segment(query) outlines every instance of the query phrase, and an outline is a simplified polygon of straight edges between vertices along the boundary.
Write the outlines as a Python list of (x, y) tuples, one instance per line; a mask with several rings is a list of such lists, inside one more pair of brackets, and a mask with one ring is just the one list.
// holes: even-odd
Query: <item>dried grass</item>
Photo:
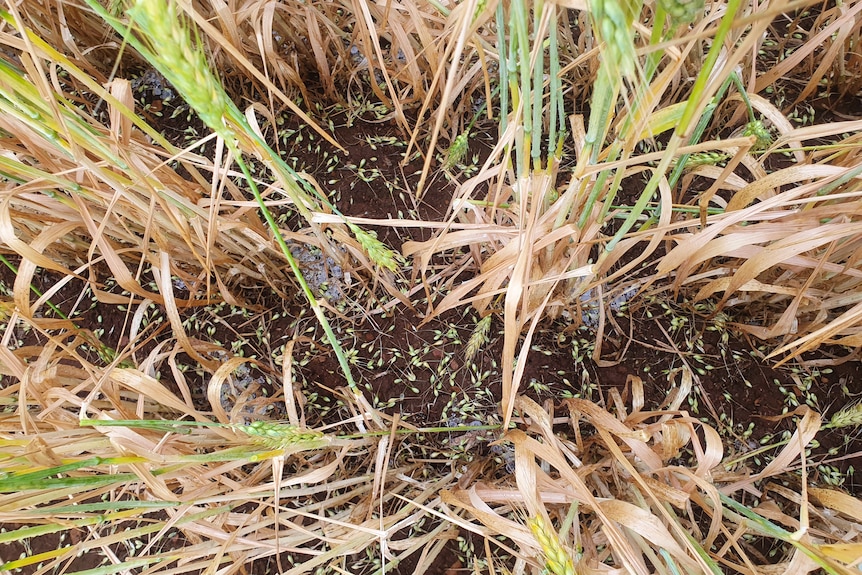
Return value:
[[(632, 411), (621, 401), (615, 402), (616, 416), (589, 401), (574, 399), (563, 402), (567, 415), (548, 412), (527, 398), (518, 398), (517, 406), (528, 431), (510, 430), (504, 439), (514, 445), (515, 485), (507, 479), (446, 492), (444, 502), (456, 509), (467, 509), (476, 520), (469, 528), (493, 542), (501, 534), (518, 545), (519, 555), (538, 571), (545, 565), (554, 572), (700, 573), (711, 574), (727, 569), (747, 574), (793, 569), (803, 573), (819, 568), (831, 573), (850, 573), (858, 559), (858, 500), (831, 489), (811, 489), (798, 492), (769, 482), (768, 478), (784, 472), (801, 455), (820, 427), (818, 415), (805, 411), (796, 434), (768, 467), (753, 476), (747, 468), (722, 469), (723, 445), (716, 431), (679, 409), (687, 394), (682, 388), (672, 391), (667, 409), (642, 412), (643, 398), (636, 395), (640, 386), (632, 385)], [(764, 537), (784, 547), (783, 554), (769, 561), (757, 551), (757, 539)], [(749, 511), (727, 496), (743, 497), (746, 489), (760, 499)], [(832, 520), (831, 510), (841, 509), (841, 527)], [(565, 426), (571, 439), (563, 439), (557, 430)], [(755, 490), (755, 481), (764, 481), (764, 490)], [(572, 570), (564, 567), (566, 561), (572, 561)], [(785, 514), (796, 508), (798, 516)]]
[[(862, 164), (855, 148), (857, 120), (799, 128), (780, 110), (756, 94), (721, 97), (738, 65), (745, 72), (741, 83), (760, 91), (780, 77), (773, 71), (758, 73), (754, 60), (765, 33), (782, 12), (778, 6), (744, 17), (734, 2), (728, 13), (714, 6), (690, 27), (677, 27), (669, 34), (637, 24), (648, 44), (639, 47), (638, 77), (603, 127), (603, 107), (619, 87), (599, 69), (594, 84), (593, 110), (589, 118), (571, 116), (571, 134), (578, 164), (566, 184), (559, 185), (558, 162), (549, 158), (547, 169), (509, 171), (509, 155), (527, 135), (517, 108), (480, 173), (461, 184), (450, 207), (449, 225), (429, 241), (406, 243), (404, 252), (426, 271), (435, 255), (469, 251), (476, 275), (451, 289), (445, 281), (433, 315), (469, 303), (482, 313), (502, 312), (506, 333), (504, 352), (504, 413), (509, 414), (519, 387), (519, 369), (530, 346), (530, 335), (542, 317), (566, 314), (575, 324), (581, 320), (580, 306), (600, 292), (606, 303), (620, 294), (658, 286), (697, 301), (706, 298), (748, 320), (732, 327), (776, 343), (773, 356), (785, 362), (825, 343), (858, 346), (861, 305), (856, 299), (858, 185)], [(813, 55), (823, 34), (842, 32), (821, 56), (819, 68), (826, 71), (859, 27), (861, 4), (855, 3), (834, 19), (818, 18), (822, 28), (793, 53), (796, 61)], [(761, 124), (751, 121), (746, 128), (757, 134), (727, 139), (710, 136), (756, 112), (780, 135), (767, 152), (760, 149), (770, 141)], [(724, 168), (700, 166), (684, 176), (679, 158), (706, 151), (729, 160)], [(740, 36), (726, 49), (714, 49), (704, 58), (704, 38), (732, 33)], [(656, 137), (670, 131), (670, 139), (660, 152), (643, 154), (636, 148), (638, 141)], [(596, 66), (587, 43), (584, 56), (561, 63), (566, 71)], [(794, 166), (774, 168), (772, 159), (792, 153)], [(695, 175), (710, 181), (708, 190), (692, 190)], [(617, 201), (618, 195), (637, 187), (636, 200)], [(805, 148), (812, 140), (832, 142), (826, 147)], [(596, 340), (604, 338), (604, 304)], [(641, 176), (648, 180), (644, 189), (635, 182)], [(451, 266), (449, 273), (464, 273), (461, 266)], [(607, 131), (614, 139), (606, 144), (602, 135)], [(694, 122), (701, 117), (709, 122), (696, 127)], [(601, 360), (600, 344), (594, 359)]]
[[(27, 69), (19, 71), (7, 65), (1, 79), (7, 113), (0, 118), (0, 129), (16, 137), (5, 141), (4, 173), (8, 174), (0, 217), (0, 235), (7, 247), (24, 256), (16, 283), (17, 302), (21, 310), (32, 313), (27, 288), (37, 267), (75, 276), (68, 266), (78, 267), (84, 256), (93, 267), (84, 268), (84, 276), (98, 281), (97, 265), (105, 265), (121, 287), (139, 298), (164, 303), (163, 295), (140, 286), (141, 272), (150, 267), (158, 267), (163, 253), (172, 263), (170, 272), (191, 285), (203, 286), (200, 302), (178, 301), (178, 305), (201, 305), (220, 294), (232, 298), (226, 287), (242, 278), (268, 278), (285, 280), (282, 260), (268, 243), (262, 221), (250, 210), (225, 203), (208, 206), (212, 190), (222, 189), (237, 198), (242, 196), (228, 178), (207, 178), (202, 174), (219, 172), (207, 159), (176, 149), (132, 113), (133, 99), (126, 81), (114, 80), (111, 85), (122, 101), (100, 87), (87, 73), (33, 36), (29, 51), (16, 52)], [(75, 108), (66, 87), (46, 81), (28, 85), (19, 74), (44, 79), (44, 69), (57, 65), (70, 74), (67, 84), (80, 86), (106, 100), (114, 123), (107, 127)], [(9, 49), (21, 47), (14, 31), (6, 30), (0, 40)], [(168, 164), (169, 159), (176, 159), (192, 179), (182, 178)], [(209, 286), (214, 273), (223, 289)], [(219, 227), (224, 233), (209, 234)]]
[[(115, 562), (116, 572), (148, 563), (153, 572), (192, 573), (206, 567), (230, 570), (252, 562), (269, 560), (273, 566), (279, 553), (292, 552), (298, 561), (278, 567), (280, 572), (303, 573), (320, 565), (340, 564), (374, 546), (386, 561), (395, 562), (423, 549), (432, 560), (439, 550), (432, 545), (452, 529), (443, 523), (420, 537), (402, 540), (397, 535), (426, 514), (418, 506), (434, 506), (437, 490), (453, 481), (448, 475), (417, 482), (410, 477), (420, 469), (415, 465), (380, 466), (378, 453), (388, 454), (389, 435), (377, 440), (336, 438), (334, 434), (265, 422), (217, 427), (188, 400), (169, 390), (165, 383), (134, 369), (102, 369), (83, 360), (73, 343), (60, 350), (55, 343), (33, 357), (18, 349), (17, 360), (29, 362), (21, 383), (0, 390), (0, 399), (11, 408), (0, 417), (0, 455), (5, 476), (0, 479), (0, 516), (3, 522), (35, 526), (6, 532), (1, 539), (11, 541), (57, 531), (87, 530), (92, 534), (47, 556), (34, 556), (5, 564), (8, 569), (42, 563), (45, 569), (56, 569), (80, 553), (96, 553), (122, 541), (143, 541), (134, 553)], [(181, 531), (180, 547), (160, 551), (167, 533)], [(110, 420), (133, 419), (118, 427)], [(82, 415), (91, 426), (78, 426)]]
[[(176, 365), (176, 354), (185, 353), (210, 376), (208, 390), (219, 390), (245, 358), (227, 359), (219, 347), (200, 341), (182, 326), (182, 309), (222, 299), (238, 304), (235, 288), (241, 283), (286, 284), (284, 259), (254, 209), (231, 179), (237, 176), (212, 161), (172, 146), (133, 113), (134, 104), (127, 80), (112, 79), (105, 90), (99, 68), (83, 58), (83, 68), (51, 46), (68, 28), (42, 29), (40, 7), (33, 3), (11, 8), (0, 35), (4, 58), (0, 70), (0, 126), (3, 136), (4, 197), (0, 209), (0, 236), (6, 249), (21, 256), (4, 333), (2, 372), (10, 377), (0, 394), (7, 409), (2, 418), (3, 494), (0, 507), (4, 522), (46, 526), (6, 533), (9, 541), (51, 532), (87, 529), (91, 536), (55, 552), (5, 563), (7, 570), (42, 563), (42, 570), (60, 569), (79, 553), (105, 552), (117, 572), (147, 566), (152, 571), (179, 573), (218, 569), (229, 573), (252, 561), (274, 561), (283, 552), (301, 549), (314, 558), (287, 572), (300, 572), (312, 564), (339, 563), (373, 545), (388, 562), (426, 548), (432, 558), (438, 551), (427, 538), (386, 545), (418, 513), (393, 499), (395, 493), (408, 493), (420, 503), (434, 497), (435, 489), (413, 491), (410, 466), (375, 468), (376, 450), (387, 445), (359, 440), (335, 440), (319, 431), (263, 424), (192, 428), (180, 433), (104, 425), (81, 430), (79, 419), (171, 419), (209, 423), (213, 414), (226, 425), (237, 422), (221, 405), (218, 392), (211, 398), (214, 414), (199, 411), (192, 388)], [(87, 281), (102, 303), (129, 305), (129, 345), (122, 350), (106, 350), (95, 334), (78, 328), (71, 320), (42, 318), (43, 309), (59, 290), (77, 278)], [(142, 358), (136, 350), (160, 328), (143, 327), (142, 316), (151, 302), (163, 306), (173, 334)], [(56, 271), (63, 278), (34, 303), (29, 289), (40, 269)], [(15, 333), (23, 324), (49, 342), (43, 349), (14, 348)], [(380, 247), (357, 230), (340, 241), (362, 260), (363, 246)], [(146, 544), (127, 558), (116, 558), (110, 546), (138, 538)], [(110, 124), (104, 125), (80, 92), (105, 100)], [(100, 289), (106, 272), (130, 295), (117, 295)], [(161, 553), (166, 534), (176, 528), (182, 533), (179, 547)], [(393, 511), (380, 519), (356, 513), (377, 505)], [(175, 297), (175, 277), (190, 288), (187, 300)], [(104, 363), (85, 360), (91, 345), (103, 353)], [(301, 418), (292, 399), (279, 398), (296, 420)], [(380, 418), (364, 403), (355, 410), (372, 418), (365, 426)], [(268, 188), (267, 195), (286, 195), (283, 181)], [(154, 376), (166, 363), (174, 378)], [(291, 233), (292, 241), (305, 241), (307, 230)], [(48, 12), (66, 10), (65, 4), (54, 4)], [(130, 500), (119, 509), (106, 502)]]
[[(0, 347), (0, 370), (8, 383), (0, 392), (0, 462), (0, 520), (33, 526), (2, 535), (8, 541), (63, 530), (86, 530), (87, 537), (67, 548), (5, 565), (61, 569), (70, 558), (137, 537), (146, 543), (133, 557), (114, 559), (114, 572), (146, 567), (148, 573), (235, 572), (258, 560), (283, 573), (305, 573), (324, 566), (345, 569), (349, 560), (371, 548), (387, 567), (414, 554), (426, 568), (459, 528), (471, 529), (536, 572), (547, 566), (556, 572), (709, 573), (725, 570), (849, 573), (859, 565), (860, 502), (840, 492), (805, 485), (796, 491), (769, 481), (796, 464), (822, 424), (818, 415), (803, 409), (796, 433), (766, 469), (725, 468), (719, 435), (680, 409), (687, 391), (673, 393), (665, 410), (645, 413), (635, 380), (631, 408), (612, 393), (613, 411), (583, 400), (568, 400), (562, 416), (517, 395), (531, 336), (544, 318), (567, 315), (577, 323), (585, 296), (606, 300), (631, 289), (689, 295), (758, 316), (734, 326), (759, 338), (784, 338), (772, 355), (786, 360), (824, 343), (862, 345), (859, 255), (862, 161), (858, 120), (798, 128), (790, 119), (792, 104), (779, 108), (756, 94), (797, 70), (806, 75), (797, 102), (828, 84), (844, 94), (858, 90), (860, 1), (822, 7), (792, 54), (764, 72), (755, 66), (764, 34), (785, 10), (816, 4), (779, 2), (762, 11), (722, 21), (723, 10), (741, 2), (711, 3), (703, 16), (662, 36), (636, 20), (639, 42), (628, 85), (615, 85), (606, 115), (568, 117), (577, 166), (567, 183), (559, 185), (561, 158), (525, 140), (523, 102), (513, 105), (490, 158), (478, 174), (459, 185), (446, 222), (405, 222), (438, 231), (433, 239), (404, 246), (428, 278), (410, 294), (437, 283), (446, 289), (433, 314), (469, 303), (485, 314), (469, 346), (479, 347), (493, 312), (504, 312), (504, 412), (520, 414), (527, 426), (505, 435), (514, 447), (515, 477), (481, 477), (477, 483), (392, 458), (403, 440), (397, 425), (350, 393), (342, 400), (360, 416), (340, 423), (374, 432), (359, 439), (303, 426), (307, 416), (293, 398), (289, 359), (285, 366), (286, 392), (270, 400), (284, 404), (291, 422), (247, 424), (220, 404), (220, 390), (246, 358), (228, 358), (183, 329), (180, 310), (217, 299), (238, 303), (235, 285), (286, 282), (283, 258), (224, 164), (172, 146), (134, 114), (129, 82), (111, 76), (120, 41), (105, 41), (105, 24), (75, 4), (33, 0), (20, 5), (9, 2), (0, 27), (1, 243), (21, 258)], [(492, 84), (502, 59), (494, 17), (512, 10), (507, 3), (464, 2), (453, 9), (430, 3), (329, 2), (308, 4), (253, 1), (179, 3), (200, 29), (213, 65), (225, 78), (238, 74), (270, 101), (248, 113), (273, 116), (286, 106), (334, 143), (292, 100), (314, 101), (304, 78), (317, 75), (327, 97), (347, 105), (376, 98), (417, 145), (430, 134), (423, 183), (428, 179), (438, 141), (456, 142), (473, 102), (492, 99)], [(562, 69), (548, 78), (547, 91), (562, 80), (566, 102), (586, 103), (600, 76), (598, 38), (589, 32), (588, 5), (575, 0), (533, 17), (538, 30), (556, 21)], [(85, 359), (99, 338), (68, 320), (41, 318), (46, 303), (74, 278), (85, 279), (102, 302), (129, 305), (131, 343), (96, 362)], [(779, 135), (768, 151), (758, 151), (755, 135), (719, 139), (724, 127), (740, 127), (748, 111), (741, 95), (709, 100), (739, 68), (753, 108)], [(290, 239), (320, 242), (323, 226), (370, 270), (371, 237), (348, 234), (339, 215), (318, 211)], [(180, 369), (172, 369), (174, 390), (153, 374), (184, 352), (207, 373), (211, 411), (201, 411)], [(143, 327), (141, 315), (151, 301), (164, 306), (173, 335), (142, 358), (139, 346), (159, 328)], [(769, 566), (748, 540), (762, 536), (784, 547), (778, 566)], [(158, 429), (109, 425), (109, 419), (197, 422), (202, 425)], [(728, 158), (725, 168), (704, 164), (683, 174), (684, 156), (701, 151)], [(40, 268), (63, 277), (34, 302), (29, 288)], [(45, 337), (45, 347), (12, 349), (21, 325)], [(621, 206), (619, 190), (644, 175), (648, 192)], [(635, 145), (674, 130), (665, 149), (644, 154)], [(850, 406), (825, 425), (857, 426), (859, 406)], [(130, 296), (108, 293), (98, 284), (106, 270)], [(85, 92), (107, 103), (107, 122), (80, 96)], [(174, 297), (173, 277), (195, 288), (188, 300)], [(177, 549), (158, 548), (173, 528), (183, 533)], [(443, 519), (421, 534), (402, 535), (431, 516)], [(285, 194), (291, 183), (283, 179), (267, 189), (268, 199)], [(544, 45), (536, 41), (524, 62), (544, 60)], [(465, 254), (447, 269), (438, 267), (438, 255)], [(511, 154), (526, 149), (526, 170), (512, 167)], [(774, 169), (767, 158), (792, 155), (793, 165)], [(694, 140), (695, 120), (708, 110), (710, 122)], [(733, 502), (752, 495), (760, 502), (750, 510)], [(472, 267), (476, 275), (457, 286), (451, 280)], [(787, 37), (804, 26), (798, 17), (787, 25)], [(154, 275), (157, 291), (141, 284), (146, 272)], [(646, 3), (645, 16), (670, 5)], [(544, 96), (531, 103), (545, 119)], [(596, 338), (601, 342), (605, 320), (602, 306)], [(300, 558), (294, 566), (283, 563), (287, 551)], [(629, 46), (618, 45), (615, 54), (631, 58)], [(81, 418), (104, 422), (82, 429)], [(710, 185), (695, 192), (695, 177)], [(555, 432), (567, 424), (571, 440)]]
[[(369, 89), (398, 112), (399, 121), (405, 121), (401, 110), (415, 106), (427, 93), (427, 78), (439, 66), (441, 39), (448, 13), (425, 3), (405, 2), (396, 9), (383, 5), (348, 1), (328, 2), (309, 5), (247, 0), (228, 5), (218, 2), (180, 3), (186, 13), (194, 16), (195, 22), (205, 33), (202, 39), (207, 45), (214, 69), (238, 73), (253, 81), (260, 92), (271, 96), (274, 106), (287, 106), (301, 114), (288, 95), (298, 90), (304, 102), (314, 102), (306, 82), (308, 78), (320, 78), (326, 97), (349, 105), (355, 99), (364, 100)], [(54, 0), (32, 1), (34, 30), (50, 45), (67, 49), (74, 56), (90, 66), (88, 72), (101, 72), (95, 77), (108, 75), (121, 42), (105, 45), (102, 53), (88, 54), (87, 49), (104, 43), (105, 25), (93, 13), (75, 4)], [(388, 88), (381, 90), (374, 81), (363, 84), (359, 77), (374, 78), (378, 72), (385, 80)], [(109, 7), (119, 16), (123, 2), (112, 2)]]

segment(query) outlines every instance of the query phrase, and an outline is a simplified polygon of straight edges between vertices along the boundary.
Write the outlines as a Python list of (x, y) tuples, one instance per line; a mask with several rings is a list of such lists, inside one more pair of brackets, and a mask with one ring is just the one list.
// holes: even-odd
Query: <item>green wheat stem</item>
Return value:
[(260, 209), (264, 216), (276, 241), (285, 257), (307, 300), (318, 321), (322, 327), (333, 350), (351, 391), (357, 396), (362, 395), (353, 377), (351, 368), (341, 345), (334, 333), (322, 308), (313, 293), (290, 250), (276, 221), (263, 199), (251, 173), (239, 154), (239, 150), (235, 150), (235, 160), (241, 169)]
[(747, 92), (737, 71), (734, 70), (731, 74), (730, 78), (736, 86), (739, 94), (745, 105), (748, 113), (750, 122), (755, 122), (756, 120), (751, 102), (748, 96)]
[[(536, 63), (532, 66), (531, 93), (530, 103), (532, 110), (530, 137), (530, 142), (535, 144), (530, 149), (531, 169), (540, 169), (541, 148), (540, 144), (541, 140), (544, 84), (543, 78), (544, 72), (544, 59), (542, 50), (543, 40), (538, 36), (540, 29), (544, 2), (540, 0), (534, 0), (533, 7), (533, 43), (529, 51), (531, 60), (533, 52), (537, 53)], [(549, 33), (553, 35), (552, 29)]]
[(565, 121), (565, 113), (559, 56), (559, 42), (557, 33), (558, 21), (557, 5), (549, 4), (550, 13), (549, 34), (549, 100), (548, 109), (549, 113), (548, 156), (548, 169), (551, 169), (552, 162), (562, 154), (562, 146), (565, 139), (566, 130)]
[(859, 150), (859, 144), (855, 143), (848, 143), (840, 142), (833, 144), (823, 144), (807, 146), (793, 147), (783, 147), (779, 150), (763, 151), (754, 151), (755, 153), (759, 153), (764, 155), (769, 154), (784, 154), (790, 152), (800, 151), (804, 152), (811, 151), (827, 151), (834, 150), (840, 152), (840, 151)]
[[(613, 179), (610, 185), (606, 196), (603, 201), (603, 206), (598, 217), (598, 221), (604, 221), (611, 206), (615, 200), (617, 193), (620, 188), (622, 180), (624, 174), (624, 170), (613, 170)], [(608, 161), (615, 161), (619, 156), (622, 151), (622, 142), (615, 140), (611, 145), (608, 154)], [(603, 171), (603, 174), (597, 180), (595, 187), (600, 191), (610, 171)], [(631, 118), (633, 114), (627, 116), (627, 120)]]
[(709, 78), (724, 45), (724, 41), (733, 26), (734, 18), (743, 0), (728, 0), (726, 11), (718, 26), (709, 51), (701, 70), (696, 79), (690, 96), (684, 109), (680, 120), (667, 148), (667, 152), (663, 157), (626, 219), (610, 241), (605, 247), (602, 258), (613, 250), (619, 242), (631, 229), (637, 221), (649, 201), (657, 190), (661, 180), (671, 164), (675, 150), (680, 146), (686, 135), (694, 117), (703, 100)]
[[(712, 575), (722, 575), (723, 571), (711, 555), (708, 550), (704, 549), (700, 542), (696, 539), (684, 528), (678, 531), (685, 539), (688, 544), (688, 549), (694, 552), (701, 561), (702, 565), (707, 567)], [(673, 506), (666, 503), (663, 506), (670, 519), (671, 524), (680, 525), (684, 523), (679, 518)], [(671, 555), (663, 549), (659, 549), (659, 553), (666, 561), (672, 573), (682, 574), (678, 569)], [(687, 569), (684, 573), (691, 573)], [(705, 573), (702, 571), (696, 571), (699, 573)]]
[[(634, 79), (636, 67), (636, 55), (633, 42), (631, 25), (636, 15), (640, 13), (642, 2), (631, 0), (591, 0), (589, 6), (593, 32), (602, 43), (602, 56), (592, 92), (589, 125), (585, 141), (584, 155), (590, 164), (596, 164), (601, 148), (611, 124), (612, 111), (616, 105), (621, 87), (623, 78)], [(586, 207), (586, 213), (590, 213), (594, 199)], [(583, 160), (579, 160), (579, 165), (583, 165)]]
[(737, 502), (719, 491), (720, 498), (724, 508), (724, 515), (729, 515), (728, 511), (740, 515), (746, 519), (745, 524), (762, 534), (790, 544), (811, 559), (827, 572), (832, 575), (839, 575), (840, 571), (836, 570), (827, 559), (821, 556), (810, 547), (797, 539), (793, 534), (758, 514), (748, 507)]
[[(649, 43), (651, 47), (658, 45), (665, 37), (663, 24), (666, 19), (666, 11), (663, 2), (656, 2), (654, 20)], [(656, 71), (664, 53), (663, 50), (654, 49), (647, 55), (644, 66), (645, 78), (651, 78)]]
[(517, 92), (519, 101), (513, 100), (513, 108), (517, 109), (520, 104), (522, 111), (520, 117), (522, 132), (521, 147), (516, 151), (517, 157), (517, 168), (519, 176), (526, 176), (529, 170), (531, 153), (532, 119), (532, 91), (529, 32), (527, 23), (529, 11), (525, 0), (515, 0), (510, 7), (510, 27), (512, 31), (513, 62), (517, 62), (517, 75), (515, 79), (518, 87), (512, 91)]
[(500, 91), (499, 101), (500, 103), (500, 135), (506, 131), (508, 123), (509, 88), (507, 47), (504, 5), (504, 2), (498, 2), (495, 15), (497, 34), (498, 57), (499, 83), (498, 87)]
[(677, 134), (684, 134), (691, 122), (696, 112), (707, 86), (712, 71), (723, 49), (724, 41), (728, 35), (734, 23), (734, 18), (740, 7), (742, 0), (728, 0), (723, 17), (718, 26), (709, 51), (701, 69), (696, 79), (679, 124)]
[[(23, 510), (26, 514), (43, 517), (49, 514), (52, 516), (59, 516), (65, 514), (79, 515), (80, 514), (94, 512), (101, 512), (126, 511), (138, 509), (156, 510), (168, 508), (178, 505), (179, 501), (155, 501), (133, 500), (123, 500), (121, 501), (104, 501), (97, 503), (82, 503), (63, 506), (52, 506), (48, 509), (38, 508)], [(5, 542), (0, 538), (0, 543)]]
[[(513, 27), (517, 40), (519, 72), (519, 90), (521, 97), (522, 114), (521, 119), (524, 137), (522, 153), (523, 157), (523, 165), (528, 173), (530, 166), (534, 125), (532, 112), (535, 105), (533, 91), (531, 56), (531, 47), (528, 24), (529, 10), (526, 0), (515, 0), (516, 8), (513, 12)], [(521, 172), (521, 175), (526, 175), (526, 172)]]
[(437, 0), (427, 0), (429, 4), (437, 10), (442, 16), (447, 17), (449, 16), (451, 12), (449, 8), (445, 7), (442, 3)]
[[(113, 420), (81, 419), (78, 424), (83, 427), (123, 427), (145, 429), (185, 434), (190, 432), (188, 428), (207, 427), (227, 428), (242, 431), (249, 427), (244, 425), (226, 424), (216, 422), (192, 421), (142, 420)], [(395, 429), (394, 434), (399, 435), (446, 433), (459, 433), (464, 432), (498, 430), (502, 426), (498, 424), (489, 424), (487, 425), (470, 425), (425, 427), (414, 429)], [(370, 431), (354, 434), (332, 436), (333, 439), (359, 439), (367, 437), (376, 437), (388, 435), (394, 432), (388, 430)]]
[[(608, 60), (603, 60), (599, 67), (593, 89), (588, 129), (585, 139), (585, 147), (582, 153), (586, 155), (590, 164), (597, 164), (600, 149), (600, 143), (604, 138), (610, 125), (611, 112), (618, 98), (621, 81), (620, 77), (611, 71), (612, 66)], [(584, 210), (589, 211), (589, 204)]]
[(68, 476), (69, 473), (88, 468), (106, 465), (111, 466), (135, 463), (148, 463), (144, 457), (126, 457), (108, 458), (94, 457), (54, 467), (23, 473), (10, 473), (0, 476), (0, 493), (13, 493), (21, 491), (59, 489), (74, 487), (78, 489), (98, 488), (107, 485), (125, 483), (139, 478), (133, 473), (126, 473), (99, 475)]

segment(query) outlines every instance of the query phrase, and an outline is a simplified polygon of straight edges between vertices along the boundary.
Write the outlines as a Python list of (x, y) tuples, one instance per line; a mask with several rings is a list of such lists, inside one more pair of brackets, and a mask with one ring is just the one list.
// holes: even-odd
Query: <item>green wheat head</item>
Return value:
[(232, 131), (223, 120), (231, 103), (221, 84), (212, 72), (202, 49), (194, 44), (186, 20), (178, 15), (175, 2), (160, 0), (136, 0), (135, 5), (126, 12), (142, 33), (144, 41), (150, 49), (153, 63), (196, 112), (204, 123), (230, 143), (233, 139)]
[(478, 321), (465, 347), (465, 357), (468, 362), (472, 360), (483, 346), (487, 343), (493, 316), (490, 313)]
[(657, 4), (670, 16), (672, 24), (676, 26), (694, 21), (702, 11), (704, 7), (704, 0), (659, 0)]
[(255, 445), (275, 450), (280, 449), (290, 450), (295, 448), (306, 449), (312, 449), (323, 446), (329, 443), (329, 438), (324, 433), (287, 424), (265, 421), (255, 421), (248, 425), (233, 425), (235, 430), (246, 434)]
[[(685, 161), (684, 166), (684, 170), (689, 170), (699, 166), (710, 165), (716, 165), (727, 160), (730, 156), (727, 154), (720, 152), (700, 152), (696, 153), (690, 154)], [(671, 165), (676, 166), (676, 160), (674, 160)]]
[(634, 78), (637, 60), (633, 36), (633, 25), (635, 17), (641, 13), (642, 2), (635, 0), (592, 0), (589, 4), (595, 32), (604, 45), (603, 55), (614, 72), (628, 78)]
[(447, 151), (447, 156), (443, 166), (444, 169), (451, 169), (463, 160), (467, 153), (468, 149), (469, 131), (466, 131), (458, 135), (452, 142)]
[(760, 120), (754, 120), (747, 123), (743, 131), (743, 136), (755, 136), (756, 141), (753, 147), (754, 151), (759, 151), (764, 150), (772, 144), (773, 140), (772, 134)]
[(527, 522), (537, 541), (540, 545), (545, 556), (546, 567), (547, 571), (556, 575), (574, 575), (575, 571), (573, 561), (562, 545), (556, 532), (547, 525), (541, 516), (536, 516)]
[(395, 272), (399, 267), (401, 258), (398, 254), (389, 248), (377, 238), (376, 232), (372, 230), (364, 230), (358, 226), (350, 222), (346, 222), (363, 249), (368, 255), (371, 260), (381, 267)]
[(834, 414), (829, 421), (824, 427), (835, 429), (847, 427), (853, 427), (862, 425), (862, 402), (857, 402), (842, 409)]

